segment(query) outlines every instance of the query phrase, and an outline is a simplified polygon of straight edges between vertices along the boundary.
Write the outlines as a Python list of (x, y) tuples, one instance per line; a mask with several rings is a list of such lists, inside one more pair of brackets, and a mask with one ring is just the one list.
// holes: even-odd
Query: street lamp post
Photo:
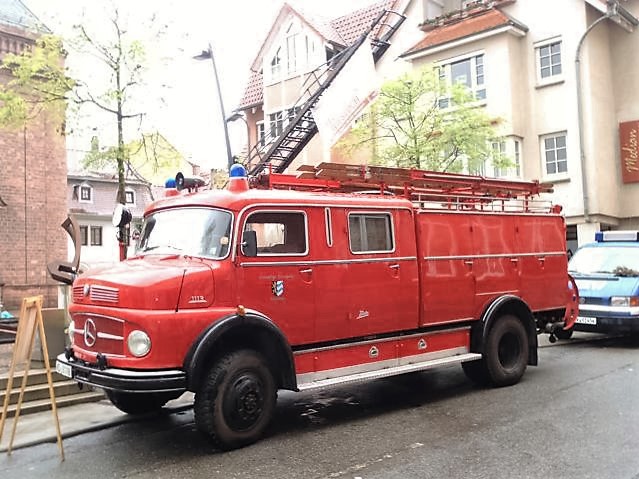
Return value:
[(224, 108), (222, 95), (215, 61), (213, 52), (210, 42), (207, 50), (203, 50), (200, 54), (192, 57), (197, 60), (205, 60), (210, 59), (212, 63), (217, 93), (218, 95), (224, 134), (227, 156), (227, 166), (229, 171), (234, 162), (231, 151), (230, 143), (225, 112)]
[(245, 116), (238, 111), (234, 111), (230, 116), (226, 118), (226, 122), (233, 122), (239, 120), (243, 121), (245, 125), (246, 129), (247, 153), (247, 161), (251, 150), (250, 133), (250, 128), (247, 120)]

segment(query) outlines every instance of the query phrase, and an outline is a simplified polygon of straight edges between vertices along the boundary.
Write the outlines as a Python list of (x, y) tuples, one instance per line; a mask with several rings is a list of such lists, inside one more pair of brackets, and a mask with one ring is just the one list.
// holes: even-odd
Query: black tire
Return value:
[(475, 360), (477, 361), (462, 362), (462, 368), (466, 376), (476, 385), (484, 387), (490, 385), (490, 379), (483, 360)]
[(262, 355), (252, 350), (239, 350), (226, 355), (215, 362), (196, 394), (194, 405), (195, 422), (197, 429), (211, 439), (214, 444), (221, 449), (226, 450), (242, 447), (257, 441), (262, 435), (271, 420), (275, 408), (277, 392), (273, 376)]
[(525, 327), (519, 319), (511, 315), (506, 315), (497, 319), (489, 331), (484, 347), (483, 359), (476, 361), (462, 363), (462, 367), (468, 378), (478, 385), (483, 386), (490, 385), (500, 387), (516, 384), (522, 377), (527, 367), (529, 350), (527, 333)]
[(573, 328), (566, 330), (560, 328), (560, 329), (555, 330), (554, 334), (558, 339), (563, 340), (567, 340), (571, 338), (573, 334), (574, 330)]
[(132, 415), (140, 415), (156, 413), (165, 405), (168, 400), (176, 398), (174, 394), (154, 393), (128, 393), (116, 391), (112, 391), (106, 390), (107, 396), (114, 406), (126, 413)]

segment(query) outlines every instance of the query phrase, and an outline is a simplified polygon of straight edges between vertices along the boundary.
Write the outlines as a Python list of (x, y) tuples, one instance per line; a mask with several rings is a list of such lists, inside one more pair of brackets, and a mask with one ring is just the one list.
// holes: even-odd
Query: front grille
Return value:
[(84, 284), (86, 285), (74, 286), (73, 289), (73, 302), (79, 303), (86, 302), (85, 289), (88, 289), (88, 299), (93, 302), (98, 302), (119, 303), (119, 289), (100, 285), (94, 285)]
[(119, 290), (116, 288), (112, 288), (104, 286), (96, 285), (91, 285), (90, 290), (89, 296), (92, 301), (99, 301), (117, 303), (119, 299)]
[(83, 286), (74, 286), (73, 289), (73, 302), (81, 302), (83, 298)]
[(83, 349), (97, 353), (116, 355), (120, 356), (124, 355), (124, 321), (120, 319), (106, 316), (87, 313), (76, 313), (73, 317), (75, 326), (74, 335), (74, 344)]

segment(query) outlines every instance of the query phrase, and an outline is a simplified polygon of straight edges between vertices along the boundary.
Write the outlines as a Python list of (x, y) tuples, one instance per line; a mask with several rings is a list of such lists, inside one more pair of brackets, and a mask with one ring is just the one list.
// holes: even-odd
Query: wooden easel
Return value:
[(17, 425), (19, 418), (23, 399), (29, 373), (35, 340), (36, 327), (38, 329), (43, 355), (49, 389), (52, 411), (56, 428), (58, 445), (62, 460), (64, 461), (64, 453), (56, 403), (51, 369), (42, 314), (42, 306), (43, 300), (42, 296), (23, 298), (10, 369), (0, 424), (0, 441), (2, 437), (8, 412), (10, 395), (11, 395), (16, 367), (19, 364), (25, 364), (24, 374), (22, 380), (14, 418), (11, 436), (8, 448), (8, 454), (11, 455)]

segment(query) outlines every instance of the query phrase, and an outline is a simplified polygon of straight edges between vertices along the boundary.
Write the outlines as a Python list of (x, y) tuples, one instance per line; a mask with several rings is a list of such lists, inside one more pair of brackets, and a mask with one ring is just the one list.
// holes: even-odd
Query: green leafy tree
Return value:
[(21, 54), (7, 54), (2, 61), (2, 68), (11, 73), (11, 79), (6, 83), (0, 86), (0, 128), (21, 128), (44, 111), (57, 116), (62, 127), (64, 123), (67, 97), (76, 85), (75, 81), (66, 75), (63, 61), (66, 53), (61, 39), (52, 35), (44, 35), (37, 39), (32, 48), (25, 51)]
[(69, 77), (62, 62), (66, 54), (62, 40), (53, 36), (42, 36), (31, 49), (25, 50), (21, 55), (6, 55), (1, 65), (12, 74), (12, 79), (0, 89), (0, 127), (19, 127), (44, 109), (59, 113), (63, 122), (65, 112), (78, 113), (85, 107), (90, 106), (113, 118), (117, 133), (117, 141), (115, 146), (104, 151), (92, 150), (84, 161), (86, 166), (102, 167), (115, 164), (118, 176), (117, 202), (125, 204), (125, 182), (129, 151), (124, 138), (125, 122), (142, 120), (143, 112), (137, 110), (137, 98), (145, 95), (143, 77), (145, 70), (145, 51), (141, 42), (131, 37), (124, 25), (116, 8), (104, 23), (111, 29), (100, 37), (91, 33), (84, 24), (75, 25), (76, 37), (67, 40), (64, 45), (87, 58), (92, 58), (96, 68), (89, 73), (87, 79)]
[(497, 131), (498, 120), (489, 116), (484, 109), (478, 106), (472, 93), (465, 85), (459, 84), (451, 86), (440, 80), (437, 70), (429, 66), (406, 74), (397, 79), (385, 82), (376, 101), (350, 132), (336, 146), (346, 155), (363, 148), (368, 148), (372, 156), (372, 163), (401, 167), (410, 167), (439, 171), (459, 172), (466, 168), (471, 172), (478, 172), (481, 165), (491, 162), (496, 167), (508, 167), (510, 163), (508, 159), (493, 151), (492, 143), (500, 140)]

